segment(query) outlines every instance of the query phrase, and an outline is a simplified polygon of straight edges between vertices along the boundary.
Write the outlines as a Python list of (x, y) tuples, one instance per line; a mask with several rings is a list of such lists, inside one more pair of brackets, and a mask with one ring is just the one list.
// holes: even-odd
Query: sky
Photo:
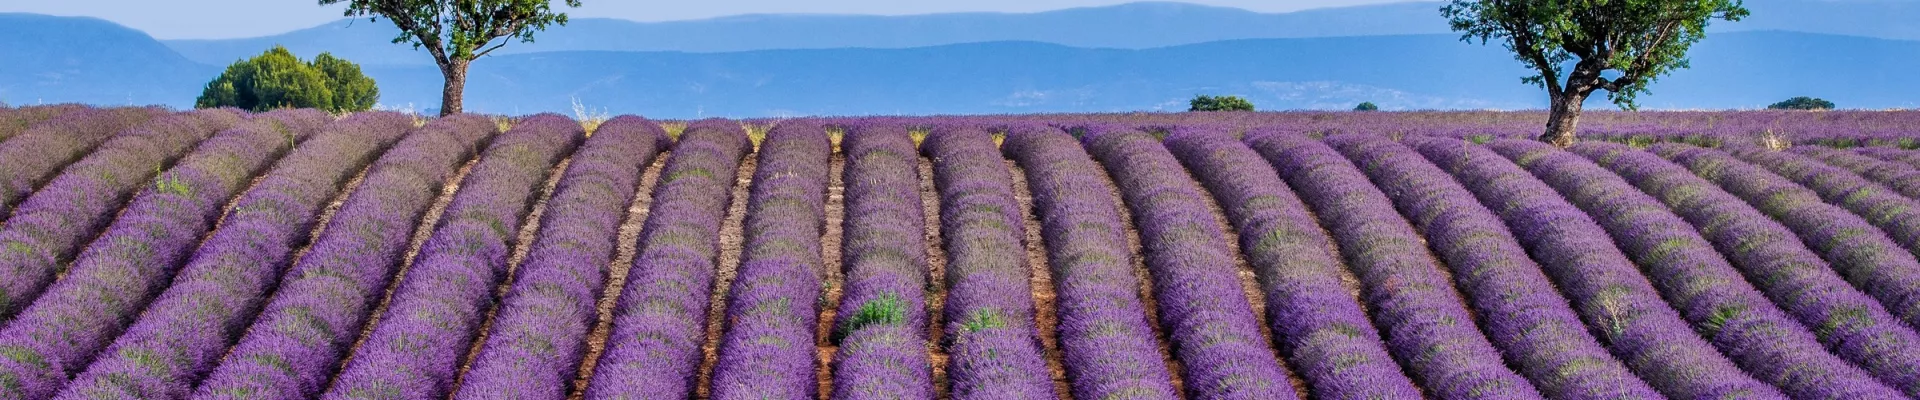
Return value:
[[(0, 0), (0, 12), (24, 12), (71, 16), (87, 16), (101, 18), (144, 31), (160, 39), (208, 39), (265, 36), (318, 25), (341, 18), (343, 6), (320, 7), (317, 0)], [(584, 7), (567, 11), (571, 16), (615, 18), (644, 21), (684, 20), (753, 13), (814, 13), (894, 15), (951, 12), (1033, 12), (1068, 8), (1120, 4), (1138, 0), (664, 0), (583, 0)], [(1306, 9), (1395, 2), (1404, 0), (1177, 0), (1184, 2), (1241, 8), (1264, 12), (1285, 12)]]

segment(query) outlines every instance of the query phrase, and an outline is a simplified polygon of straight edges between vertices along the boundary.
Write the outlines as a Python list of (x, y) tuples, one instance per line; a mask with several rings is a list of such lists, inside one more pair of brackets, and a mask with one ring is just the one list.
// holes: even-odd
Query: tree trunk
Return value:
[(1576, 143), (1576, 128), (1586, 95), (1570, 89), (1569, 93), (1552, 95), (1550, 114), (1545, 133), (1539, 139), (1562, 148), (1570, 147)]
[(441, 67), (445, 81), (444, 85), (442, 102), (440, 110), (440, 116), (448, 116), (463, 113), (464, 91), (470, 61), (462, 60), (457, 60)]

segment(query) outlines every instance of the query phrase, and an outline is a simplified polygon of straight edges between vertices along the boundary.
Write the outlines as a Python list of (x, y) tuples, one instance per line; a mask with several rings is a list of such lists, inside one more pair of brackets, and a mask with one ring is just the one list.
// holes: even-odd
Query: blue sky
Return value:
[[(316, 0), (10, 0), (0, 3), (0, 12), (25, 12), (102, 18), (145, 31), (161, 39), (220, 38), (261, 36), (313, 26), (342, 17), (339, 6), (321, 8)], [(576, 17), (602, 17), (649, 21), (693, 19), (751, 13), (821, 13), (890, 15), (973, 11), (1028, 12), (1077, 7), (1119, 4), (1138, 0), (583, 0), (584, 7), (569, 12)], [(1403, 0), (1178, 0), (1184, 2), (1234, 7), (1267, 12), (1282, 12), (1313, 8), (1394, 2)]]

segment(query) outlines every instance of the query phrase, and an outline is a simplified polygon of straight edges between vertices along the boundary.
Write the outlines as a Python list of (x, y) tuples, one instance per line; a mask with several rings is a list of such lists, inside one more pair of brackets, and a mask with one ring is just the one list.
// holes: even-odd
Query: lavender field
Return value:
[(1592, 112), (1581, 123), (1582, 142), (1564, 149), (1536, 141), (1544, 114), (1526, 112), (1402, 112), (1154, 113), (657, 121), (634, 116), (580, 122), (562, 115), (427, 118), (390, 112), (171, 110), (57, 105), (0, 110), (0, 399), (124, 399), (1920, 399), (1920, 111)]

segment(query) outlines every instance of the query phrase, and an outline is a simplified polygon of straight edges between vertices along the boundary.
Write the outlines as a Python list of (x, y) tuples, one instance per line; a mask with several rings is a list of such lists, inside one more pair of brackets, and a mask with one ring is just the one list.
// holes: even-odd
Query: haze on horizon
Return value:
[[(0, 12), (20, 12), (101, 18), (144, 31), (159, 39), (216, 39), (264, 36), (310, 27), (342, 18), (343, 6), (322, 7), (312, 0), (17, 0), (0, 3)], [(1071, 8), (1123, 4), (1142, 0), (811, 0), (798, 2), (789, 0), (705, 0), (694, 2), (675, 0), (583, 0), (583, 7), (565, 11), (575, 18), (612, 18), (642, 21), (664, 21), (698, 19), (745, 14), (780, 14), (789, 13), (899, 15), (957, 12), (1035, 12)], [(1287, 12), (1308, 9), (1399, 2), (1408, 0), (1176, 0), (1189, 3), (1240, 8), (1262, 12)]]

